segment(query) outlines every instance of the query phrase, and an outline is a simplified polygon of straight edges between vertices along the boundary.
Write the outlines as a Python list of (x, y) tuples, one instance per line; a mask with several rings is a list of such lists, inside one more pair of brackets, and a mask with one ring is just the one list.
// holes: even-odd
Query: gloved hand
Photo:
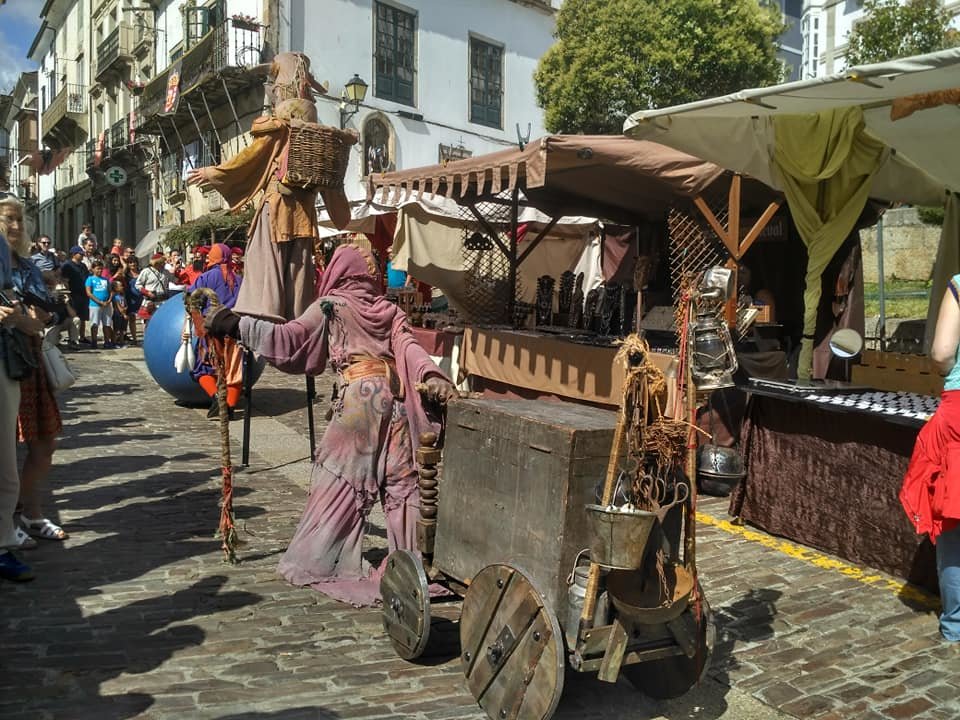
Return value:
[(442, 377), (436, 376), (431, 376), (426, 379), (422, 385), (422, 394), (429, 400), (444, 405), (450, 400), (458, 398), (459, 394), (454, 385)]
[(204, 318), (204, 328), (208, 334), (216, 338), (231, 337), (239, 340), (240, 333), (239, 328), (240, 316), (224, 306), (220, 306), (210, 311)]

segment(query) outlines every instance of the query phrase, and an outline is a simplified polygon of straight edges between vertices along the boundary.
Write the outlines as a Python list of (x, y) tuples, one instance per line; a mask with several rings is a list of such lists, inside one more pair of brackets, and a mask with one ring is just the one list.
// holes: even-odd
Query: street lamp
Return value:
[(347, 121), (359, 111), (359, 107), (365, 98), (368, 86), (366, 82), (361, 79), (358, 74), (354, 74), (354, 76), (347, 82), (341, 95), (340, 112), (340, 125), (341, 129), (345, 128)]

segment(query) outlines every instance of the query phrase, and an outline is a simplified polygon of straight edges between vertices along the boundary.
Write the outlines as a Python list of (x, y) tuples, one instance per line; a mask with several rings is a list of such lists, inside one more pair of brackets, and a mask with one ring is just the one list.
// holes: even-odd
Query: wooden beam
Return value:
[(711, 227), (721, 240), (730, 253), (735, 256), (737, 251), (735, 240), (732, 245), (725, 229), (722, 227), (717, 219), (701, 196), (694, 197), (695, 204)]
[(553, 217), (545, 227), (540, 232), (534, 240), (530, 243), (528, 245), (520, 255), (517, 262), (519, 267), (529, 255), (554, 227), (557, 223), (560, 217)]
[(778, 200), (771, 203), (750, 230), (740, 244), (740, 256), (746, 253), (759, 236), (782, 205), (783, 200)]
[(738, 261), (742, 254), (740, 250), (740, 229), (741, 207), (741, 174), (736, 174), (732, 177), (729, 191), (728, 206), (728, 236), (737, 250), (733, 255)]

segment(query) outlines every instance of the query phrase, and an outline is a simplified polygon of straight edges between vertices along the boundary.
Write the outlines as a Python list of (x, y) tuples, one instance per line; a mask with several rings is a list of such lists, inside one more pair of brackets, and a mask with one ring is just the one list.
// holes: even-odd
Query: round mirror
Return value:
[(829, 341), (829, 346), (832, 353), (837, 357), (843, 359), (848, 359), (856, 356), (863, 350), (863, 337), (855, 330), (848, 328), (836, 331), (831, 337)]

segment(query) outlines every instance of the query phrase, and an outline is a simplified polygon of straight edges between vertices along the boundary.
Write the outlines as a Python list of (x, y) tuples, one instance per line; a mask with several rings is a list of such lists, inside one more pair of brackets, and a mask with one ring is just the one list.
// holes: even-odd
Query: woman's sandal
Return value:
[(21, 514), (20, 518), (24, 529), (33, 537), (49, 540), (62, 541), (70, 537), (63, 529), (46, 518), (33, 519)]

